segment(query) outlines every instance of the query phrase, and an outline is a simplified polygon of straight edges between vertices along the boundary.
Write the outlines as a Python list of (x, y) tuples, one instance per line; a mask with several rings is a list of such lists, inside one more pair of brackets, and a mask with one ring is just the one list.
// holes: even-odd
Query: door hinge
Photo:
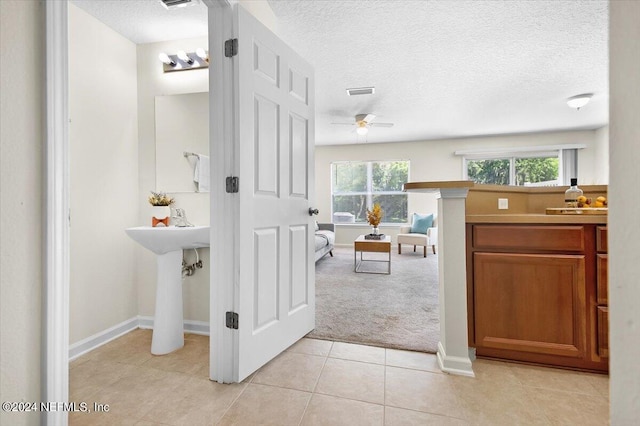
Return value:
[(226, 178), (226, 192), (229, 193), (238, 193), (239, 189), (239, 178), (230, 176)]
[(232, 329), (238, 329), (238, 326), (239, 316), (237, 313), (233, 312), (226, 312), (226, 327)]
[(225, 41), (225, 57), (232, 57), (237, 55), (238, 51), (238, 40), (239, 39), (235, 38), (234, 39), (230, 39)]

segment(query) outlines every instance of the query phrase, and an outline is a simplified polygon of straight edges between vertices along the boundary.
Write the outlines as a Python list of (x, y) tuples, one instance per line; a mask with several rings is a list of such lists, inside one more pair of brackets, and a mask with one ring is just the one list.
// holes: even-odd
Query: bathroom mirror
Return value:
[(196, 93), (160, 96), (155, 96), (155, 127), (156, 149), (156, 190), (169, 193), (182, 192), (196, 192), (198, 187), (194, 180), (196, 155), (183, 155), (186, 153), (209, 156), (209, 119), (208, 92)]

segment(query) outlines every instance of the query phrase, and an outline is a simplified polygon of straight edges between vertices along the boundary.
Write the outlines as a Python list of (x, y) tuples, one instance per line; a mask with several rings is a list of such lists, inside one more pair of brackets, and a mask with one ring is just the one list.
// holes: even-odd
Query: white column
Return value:
[(437, 359), (441, 370), (448, 373), (474, 377), (468, 345), (467, 308), (466, 255), (465, 226), (465, 203), (469, 188), (441, 188), (438, 200), (439, 241), (438, 250), (440, 323), (441, 339), (438, 345)]

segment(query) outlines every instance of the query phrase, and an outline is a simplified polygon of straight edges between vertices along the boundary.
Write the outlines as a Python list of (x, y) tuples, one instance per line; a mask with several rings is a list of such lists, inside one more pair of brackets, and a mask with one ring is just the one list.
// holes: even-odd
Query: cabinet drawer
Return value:
[(607, 227), (605, 226), (598, 226), (596, 229), (596, 235), (597, 251), (600, 252), (607, 252), (608, 250), (607, 237)]
[(485, 225), (474, 225), (472, 239), (474, 249), (485, 249), (520, 250), (529, 251), (534, 250), (567, 251), (579, 252), (584, 251), (584, 226), (560, 226), (528, 225), (524, 226), (504, 225), (497, 226)]
[(602, 357), (608, 357), (608, 332), (609, 328), (608, 311), (608, 307), (604, 306), (598, 306), (597, 309), (598, 333), (598, 354)]
[(597, 265), (597, 303), (606, 305), (608, 302), (608, 254), (598, 254), (596, 259)]

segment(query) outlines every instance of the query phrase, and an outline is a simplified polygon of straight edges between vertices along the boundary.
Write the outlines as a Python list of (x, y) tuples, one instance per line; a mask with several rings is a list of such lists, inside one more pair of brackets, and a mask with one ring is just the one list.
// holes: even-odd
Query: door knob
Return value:
[(317, 209), (309, 208), (308, 211), (310, 216), (317, 215), (319, 214), (319, 210)]

